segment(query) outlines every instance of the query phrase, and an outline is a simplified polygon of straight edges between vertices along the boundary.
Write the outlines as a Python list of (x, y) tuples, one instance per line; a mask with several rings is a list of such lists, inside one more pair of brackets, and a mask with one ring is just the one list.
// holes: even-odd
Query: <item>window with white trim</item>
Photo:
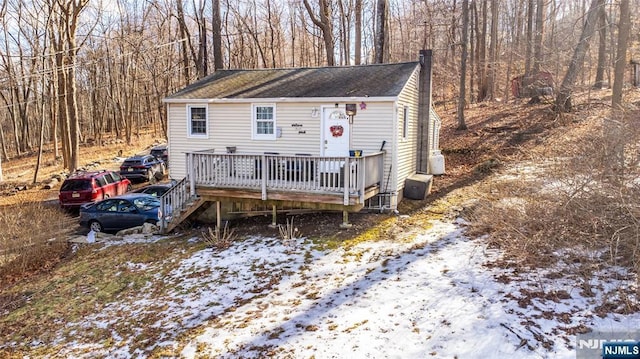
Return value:
[(259, 105), (253, 105), (252, 117), (253, 117), (252, 123), (253, 133), (252, 135), (254, 139), (276, 139), (276, 128), (275, 105), (263, 104)]
[(408, 134), (409, 114), (409, 107), (404, 105), (403, 109), (403, 113), (402, 132), (402, 139), (407, 139)]
[(193, 105), (187, 107), (187, 111), (189, 131), (189, 137), (206, 137), (208, 134), (208, 115), (206, 106), (197, 106)]

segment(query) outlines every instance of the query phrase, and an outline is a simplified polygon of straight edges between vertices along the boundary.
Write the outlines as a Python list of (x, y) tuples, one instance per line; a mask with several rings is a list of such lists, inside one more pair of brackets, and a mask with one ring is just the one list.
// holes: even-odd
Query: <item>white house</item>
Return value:
[[(190, 207), (172, 218), (183, 218), (204, 202), (216, 202), (219, 214), (223, 204), (240, 203), (236, 208), (248, 208), (259, 204), (272, 209), (273, 213), (283, 208), (294, 208), (343, 210), (344, 224), (348, 225), (347, 213), (370, 207), (394, 208), (401, 199), (406, 179), (418, 172), (427, 173), (430, 153), (437, 148), (439, 122), (430, 105), (430, 51), (423, 51), (421, 61), (401, 63), (337, 67), (243, 70), (220, 70), (164, 99), (168, 107), (168, 140), (171, 177), (181, 183), (163, 199), (172, 208)], [(182, 206), (182, 202), (195, 202), (193, 206)]]

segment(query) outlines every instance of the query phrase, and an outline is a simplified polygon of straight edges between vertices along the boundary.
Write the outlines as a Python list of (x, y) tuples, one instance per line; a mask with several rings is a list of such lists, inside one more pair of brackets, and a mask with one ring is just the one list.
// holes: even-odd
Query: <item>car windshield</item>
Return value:
[(87, 190), (91, 189), (91, 185), (90, 180), (84, 179), (80, 180), (66, 180), (61, 187), (60, 191), (78, 191)]
[(141, 191), (143, 193), (144, 193), (157, 197), (159, 197), (167, 191), (167, 188), (163, 187), (155, 187), (151, 188), (148, 188)]
[(137, 207), (142, 210), (146, 210), (160, 206), (160, 204), (159, 200), (155, 197), (149, 197), (145, 196), (143, 197), (139, 197), (134, 199), (133, 201), (136, 206)]

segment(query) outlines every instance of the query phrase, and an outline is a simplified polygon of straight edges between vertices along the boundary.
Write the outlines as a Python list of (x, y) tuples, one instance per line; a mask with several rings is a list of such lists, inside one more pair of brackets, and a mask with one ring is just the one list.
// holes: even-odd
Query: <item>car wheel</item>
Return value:
[(95, 220), (94, 220), (90, 222), (89, 225), (90, 230), (94, 231), (95, 232), (102, 232), (103, 230), (101, 223)]
[(130, 184), (128, 184), (126, 188), (126, 192), (128, 192), (132, 190), (132, 185)]

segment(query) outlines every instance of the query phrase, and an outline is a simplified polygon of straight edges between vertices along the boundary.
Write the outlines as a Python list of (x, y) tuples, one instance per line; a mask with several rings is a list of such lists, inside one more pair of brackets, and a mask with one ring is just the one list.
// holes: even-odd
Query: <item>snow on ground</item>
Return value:
[[(98, 314), (87, 316), (83, 322), (70, 324), (63, 330), (72, 332), (98, 327), (112, 331), (110, 345), (77, 341), (68, 344), (61, 354), (67, 356), (144, 357), (152, 351), (174, 353), (183, 358), (209, 357), (232, 358), (238, 357), (337, 358), (423, 358), (427, 357), (490, 358), (575, 358), (573, 329), (586, 326), (595, 330), (627, 330), (640, 327), (640, 315), (609, 315), (602, 319), (593, 313), (607, 289), (624, 287), (629, 282), (612, 280), (609, 272), (593, 273), (594, 296), (584, 297), (580, 278), (553, 276), (561, 268), (524, 274), (489, 265), (500, 257), (500, 253), (487, 247), (483, 238), (471, 239), (464, 236), (464, 220), (452, 221), (438, 221), (411, 240), (364, 242), (349, 248), (323, 249), (303, 239), (284, 245), (280, 239), (256, 237), (235, 243), (225, 251), (202, 250), (184, 260), (170, 273), (156, 274), (155, 280), (167, 283), (172, 291), (160, 294), (150, 285), (141, 290), (137, 297), (110, 305)], [(138, 342), (135, 317), (154, 317), (160, 340)], [(152, 268), (130, 264), (131, 270), (144, 271)], [(121, 329), (124, 320), (128, 333)]]

